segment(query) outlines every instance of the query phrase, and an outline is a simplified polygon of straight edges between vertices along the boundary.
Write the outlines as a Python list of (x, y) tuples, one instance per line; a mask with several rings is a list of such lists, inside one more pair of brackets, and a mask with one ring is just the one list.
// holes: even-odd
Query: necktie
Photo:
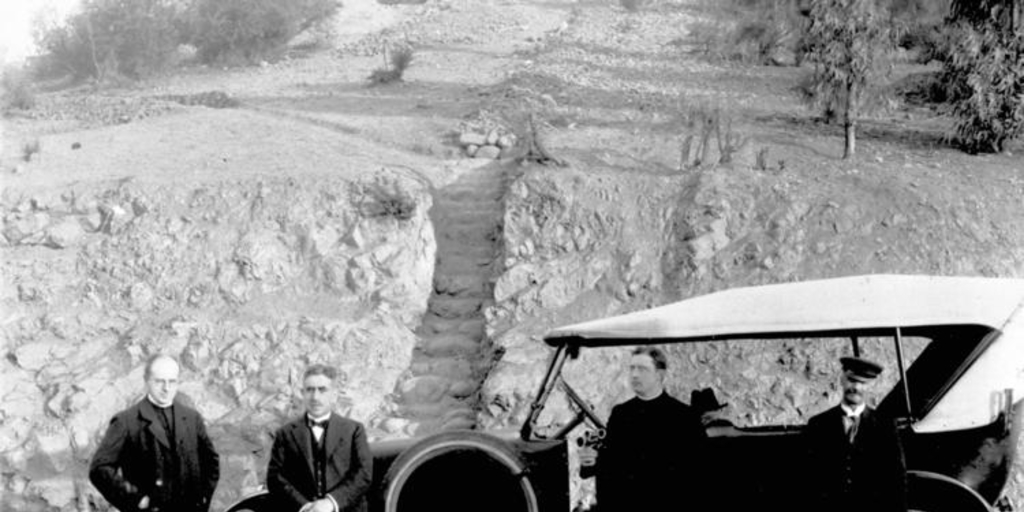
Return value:
[(859, 424), (859, 415), (849, 415), (845, 417), (847, 427), (846, 432), (847, 434), (848, 442), (852, 444), (855, 438)]
[(319, 421), (315, 421), (311, 419), (307, 419), (307, 423), (317, 442), (319, 442), (327, 425), (328, 420)]

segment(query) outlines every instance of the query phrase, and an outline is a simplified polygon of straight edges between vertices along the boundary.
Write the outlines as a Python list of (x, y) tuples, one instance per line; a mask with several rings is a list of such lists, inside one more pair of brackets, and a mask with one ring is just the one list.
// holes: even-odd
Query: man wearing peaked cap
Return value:
[(882, 366), (872, 361), (858, 357), (841, 357), (840, 361), (843, 371), (848, 374), (853, 378), (859, 379), (866, 382), (873, 380), (881, 374), (883, 370)]
[(807, 510), (825, 510), (841, 512), (867, 511), (890, 512), (906, 512), (905, 467), (902, 447), (891, 419), (883, 417), (867, 404), (868, 395), (883, 369), (878, 363), (859, 357), (842, 357), (840, 361), (842, 369), (840, 380), (842, 398), (839, 404), (811, 418), (804, 431), (808, 450), (807, 467), (808, 489), (811, 494)]

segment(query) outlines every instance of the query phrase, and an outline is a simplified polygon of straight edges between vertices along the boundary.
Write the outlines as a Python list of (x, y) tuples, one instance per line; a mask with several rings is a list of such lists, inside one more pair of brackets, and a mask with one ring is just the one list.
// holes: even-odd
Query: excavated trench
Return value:
[(421, 435), (442, 430), (475, 427), (479, 390), (491, 360), (489, 344), (486, 338), (484, 312), (493, 302), (493, 288), (505, 183), (502, 164), (495, 162), (466, 172), (452, 183), (435, 191), (433, 208), (430, 212), (437, 241), (437, 252), (432, 296), (428, 299), (427, 312), (417, 332), (418, 342), (414, 350), (408, 378), (399, 383), (399, 412), (411, 421), (413, 434)]

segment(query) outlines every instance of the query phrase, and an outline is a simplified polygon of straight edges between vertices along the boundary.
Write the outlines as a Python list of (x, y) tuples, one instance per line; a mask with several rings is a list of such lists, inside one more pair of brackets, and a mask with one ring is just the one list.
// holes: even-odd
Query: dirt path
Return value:
[(493, 301), (494, 268), (501, 218), (503, 212), (502, 199), (504, 192), (503, 165), (491, 163), (464, 174), (454, 182), (437, 191), (431, 215), (438, 244), (433, 293), (428, 303), (428, 311), (418, 332), (419, 342), (415, 350), (409, 377), (398, 385), (400, 412), (413, 422), (412, 430), (418, 435), (442, 429), (474, 427), (479, 388), (490, 364), (489, 342), (486, 338), (484, 311)]

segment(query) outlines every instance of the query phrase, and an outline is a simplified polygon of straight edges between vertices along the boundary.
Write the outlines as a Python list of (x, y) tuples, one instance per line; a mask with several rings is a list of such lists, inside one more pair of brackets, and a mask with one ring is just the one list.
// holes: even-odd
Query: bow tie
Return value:
[(307, 423), (310, 428), (314, 428), (318, 427), (323, 429), (327, 426), (329, 419), (321, 420), (323, 421), (316, 421), (311, 419), (307, 419)]

